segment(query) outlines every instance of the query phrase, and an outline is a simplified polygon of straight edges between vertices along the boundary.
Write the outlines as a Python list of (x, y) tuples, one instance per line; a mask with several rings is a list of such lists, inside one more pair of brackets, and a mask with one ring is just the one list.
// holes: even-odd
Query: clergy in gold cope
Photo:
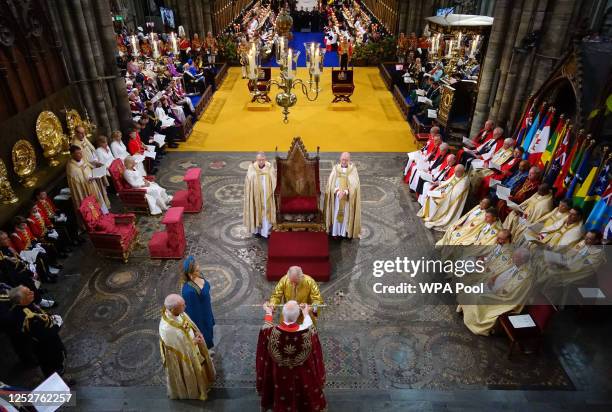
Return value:
[(553, 249), (557, 252), (562, 252), (570, 248), (580, 241), (584, 232), (582, 221), (582, 211), (577, 208), (572, 208), (568, 213), (567, 218), (553, 223), (549, 226), (545, 226), (534, 236), (534, 231), (528, 229), (525, 233), (524, 237), (526, 241), (530, 242), (530, 246), (543, 245), (548, 248)]
[(445, 232), (447, 228), (460, 217), (469, 193), (469, 181), (463, 165), (456, 165), (454, 176), (432, 189), (427, 196), (424, 205), (419, 211), (417, 215), (423, 219), (424, 224), (427, 228)]
[[(323, 304), (323, 300), (316, 281), (308, 275), (304, 274), (301, 267), (297, 266), (291, 266), (288, 271), (278, 282), (269, 300), (270, 305), (273, 307), (294, 300), (299, 304), (307, 304), (311, 306), (313, 315), (318, 315), (320, 310), (316, 307)], [(304, 319), (300, 314), (299, 323)], [(312, 319), (316, 322), (316, 316)]]
[(341, 154), (340, 163), (334, 166), (331, 172), (327, 182), (324, 200), (324, 208), (326, 227), (333, 237), (359, 238), (361, 230), (361, 207), (360, 184), (357, 168), (350, 160), (350, 155), (347, 151)]
[(274, 191), (276, 187), (276, 173), (274, 168), (271, 163), (266, 160), (266, 156), (262, 151), (256, 154), (256, 160), (249, 165), (244, 186), (243, 222), (249, 233), (267, 238), (270, 233), (272, 228), (276, 221), (276, 210), (274, 198)]
[(530, 254), (528, 249), (522, 248), (514, 250), (510, 256), (510, 249), (502, 249), (502, 253), (495, 256), (487, 262), (485, 273), (489, 275), (484, 281), (485, 285), (485, 292), (479, 295), (461, 294), (457, 297), (459, 305), (457, 310), (463, 312), (464, 323), (474, 334), (483, 335), (488, 335), (495, 325), (498, 317), (505, 313), (519, 313), (527, 301), (533, 284), (533, 278), (529, 268)]
[(553, 207), (553, 199), (550, 187), (546, 182), (539, 185), (537, 192), (519, 205), (521, 210), (513, 210), (506, 218), (504, 222), (504, 228), (510, 230), (514, 239), (520, 239), (526, 228), (536, 222), (543, 216), (549, 213)]
[(77, 210), (80, 206), (84, 198), (91, 195), (95, 196), (104, 214), (109, 212), (110, 203), (105, 188), (95, 183), (92, 174), (93, 166), (87, 160), (83, 158), (83, 153), (80, 147), (72, 145), (70, 151), (71, 158), (66, 165), (66, 175), (71, 194), (72, 199)]
[(215, 378), (215, 369), (208, 352), (207, 347), (201, 332), (185, 311), (185, 301), (179, 294), (171, 294), (165, 298), (159, 327), (160, 341), (160, 351), (167, 380), (167, 394), (170, 399), (191, 399), (206, 400), (210, 388)]

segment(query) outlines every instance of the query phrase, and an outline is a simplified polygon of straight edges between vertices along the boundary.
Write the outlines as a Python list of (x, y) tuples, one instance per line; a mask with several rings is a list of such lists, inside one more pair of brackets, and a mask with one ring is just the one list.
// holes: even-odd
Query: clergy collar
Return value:
[(294, 322), (290, 323), (283, 321), (282, 323), (278, 325), (281, 330), (290, 332), (294, 332), (299, 330), (299, 326), (298, 324)]

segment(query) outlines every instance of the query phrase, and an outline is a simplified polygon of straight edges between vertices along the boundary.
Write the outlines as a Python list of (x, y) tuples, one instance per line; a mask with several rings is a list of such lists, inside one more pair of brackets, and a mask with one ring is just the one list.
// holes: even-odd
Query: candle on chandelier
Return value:
[(293, 52), (291, 48), (288, 49), (287, 60), (287, 72), (288, 78), (292, 78), (293, 77), (292, 68)]
[(471, 48), (470, 53), (470, 58), (474, 58), (476, 53), (476, 50), (478, 46), (479, 38), (480, 40), (480, 35), (476, 35), (475, 39), (472, 40)]
[(317, 63), (315, 59), (315, 44), (313, 43), (311, 43), (310, 53), (311, 59), (311, 68), (315, 69), (314, 68), (314, 67), (316, 64)]
[(130, 40), (132, 48), (132, 52), (133, 56), (138, 57), (139, 55), (139, 53), (137, 45), (137, 39), (135, 35), (132, 35)]
[(176, 34), (173, 31), (171, 34), (171, 39), (173, 52), (176, 56), (178, 53), (178, 46)]
[(446, 57), (451, 57), (452, 50), (453, 46), (453, 40), (451, 39), (448, 44), (448, 49)]
[(461, 45), (462, 36), (462, 32), (459, 32), (458, 37), (457, 48), (460, 49)]
[(315, 49), (314, 58), (314, 73), (315, 75), (319, 75), (320, 73), (320, 55), (319, 48), (317, 48)]
[(256, 48), (254, 42), (248, 55), (249, 69), (250, 76), (251, 78), (255, 78), (256, 74), (256, 57), (255, 59), (256, 52)]

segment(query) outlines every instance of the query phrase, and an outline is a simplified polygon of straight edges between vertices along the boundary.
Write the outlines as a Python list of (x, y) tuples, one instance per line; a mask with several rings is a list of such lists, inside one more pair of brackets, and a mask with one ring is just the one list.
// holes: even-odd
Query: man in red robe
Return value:
[(465, 146), (457, 152), (457, 159), (461, 159), (461, 157), (465, 149), (470, 149), (475, 148), (485, 142), (489, 140), (493, 137), (493, 130), (495, 125), (492, 120), (487, 120), (484, 125), (475, 136), (471, 140), (473, 146), (469, 147)]
[[(527, 178), (524, 183), (511, 192), (509, 199), (516, 204), (520, 204), (533, 195), (537, 190), (541, 182), (541, 170), (534, 165), (530, 170)], [(499, 218), (503, 222), (511, 210), (505, 200), (500, 199), (497, 204), (497, 208), (499, 213)]]
[(323, 392), (325, 381), (325, 372), (321, 346), (316, 329), (312, 324), (309, 305), (301, 305), (301, 312), (304, 319), (301, 325), (297, 323), (300, 312), (300, 305), (295, 301), (289, 301), (282, 307), (283, 321), (278, 325), (273, 325), (273, 307), (267, 303), (263, 305), (266, 312), (263, 326), (260, 331), (256, 355), (257, 390), (261, 398), (261, 410), (304, 412), (327, 410), (327, 403)]
[(425, 151), (421, 150), (413, 159), (409, 159), (408, 163), (405, 170), (404, 182), (408, 184), (410, 183), (412, 175), (416, 167), (418, 161), (421, 160), (429, 162), (435, 158), (439, 154), (439, 150), (442, 143), (443, 143), (442, 138), (439, 134), (435, 134), (428, 144), (424, 147)]

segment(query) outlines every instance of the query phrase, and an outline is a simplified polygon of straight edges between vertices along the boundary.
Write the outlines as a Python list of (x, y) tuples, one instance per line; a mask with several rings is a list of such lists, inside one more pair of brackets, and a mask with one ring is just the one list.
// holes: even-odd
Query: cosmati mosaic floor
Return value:
[[(325, 358), (328, 387), (353, 390), (404, 388), (427, 389), (470, 388), (575, 389), (561, 362), (582, 370), (586, 361), (578, 350), (569, 348), (560, 360), (555, 350), (547, 350), (540, 356), (517, 356), (511, 361), (506, 359), (508, 343), (505, 337), (475, 337), (465, 327), (452, 306), (430, 305), (413, 298), (382, 298), (372, 292), (371, 264), (374, 259), (402, 256), (418, 257), (429, 252), (434, 238), (415, 218), (414, 206), (400, 182), (401, 154), (360, 154), (354, 156), (362, 181), (363, 231), (361, 240), (331, 242), (333, 273), (331, 281), (320, 286), (329, 306), (321, 316), (319, 327)], [(63, 337), (69, 353), (68, 373), (83, 386), (158, 386), (164, 384), (159, 355), (157, 329), (164, 296), (178, 290), (179, 261), (148, 260), (145, 246), (153, 231), (162, 229), (158, 218), (140, 216), (138, 220), (142, 244), (127, 264), (98, 258), (89, 247), (77, 252), (67, 263), (67, 277), (62, 283), (65, 287), (59, 312), (64, 314)], [(184, 216), (188, 253), (196, 256), (212, 286), (213, 305), (217, 324), (215, 328), (217, 380), (215, 386), (219, 388), (249, 388), (254, 386), (254, 357), (258, 331), (262, 321), (262, 310), (247, 305), (263, 303), (275, 285), (266, 281), (264, 275), (267, 247), (266, 241), (249, 237), (242, 225), (242, 184), (251, 153), (172, 153), (165, 161), (157, 180), (171, 191), (182, 188), (182, 174), (191, 166), (202, 167), (205, 204), (203, 213)], [(321, 179), (326, 180), (336, 154), (322, 154)], [(609, 387), (609, 378), (599, 384)]]

